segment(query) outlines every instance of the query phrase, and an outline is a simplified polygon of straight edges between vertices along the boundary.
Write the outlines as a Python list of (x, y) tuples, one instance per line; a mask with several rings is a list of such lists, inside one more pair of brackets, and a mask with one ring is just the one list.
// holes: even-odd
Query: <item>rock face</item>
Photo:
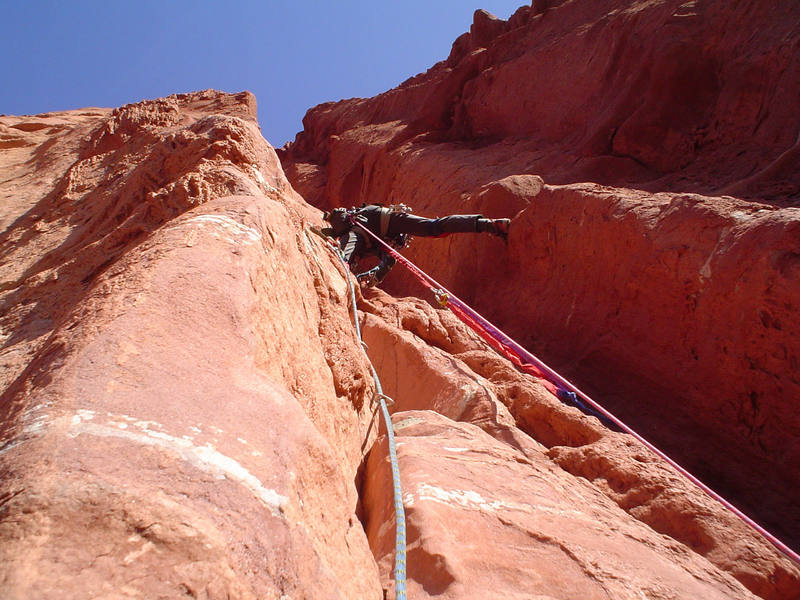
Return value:
[[(510, 570), (509, 581), (528, 580), (529, 563), (508, 565), (508, 544), (517, 549), (521, 544), (510, 540), (526, 531), (532, 539), (524, 547), (535, 555), (537, 543), (559, 546), (578, 570), (560, 580), (566, 588), (584, 591), (552, 597), (595, 597), (599, 592), (588, 584), (596, 583), (612, 597), (636, 597), (637, 591), (663, 597), (630, 571), (605, 571), (589, 568), (590, 558), (607, 550), (610, 563), (631, 567), (635, 561), (618, 563), (609, 556), (620, 551), (618, 509), (625, 511), (627, 526), (658, 532), (674, 560), (670, 539), (693, 551), (695, 559), (682, 564), (698, 581), (705, 581), (703, 556), (763, 598), (793, 597), (800, 589), (799, 570), (741, 522), (628, 436), (608, 431), (597, 420), (559, 402), (541, 383), (519, 372), (480, 341), (450, 312), (434, 309), (422, 300), (396, 300), (375, 289), (365, 298), (363, 328), (371, 359), (381, 375), (385, 392), (396, 400), (400, 464), (404, 480), (410, 541), (409, 574), (430, 596), (471, 597), (470, 590), (482, 576), (487, 590), (501, 586), (510, 596), (532, 594), (533, 587), (524, 592), (495, 574), (483, 574), (473, 561), (497, 560), (493, 564)], [(375, 524), (369, 512), (366, 528), (377, 557), (383, 557), (383, 573), (388, 572), (392, 532), (384, 524), (390, 501), (372, 498), (389, 485), (384, 451), (371, 455), (367, 471), (379, 473), (377, 486), (368, 475), (363, 502), (381, 515)], [(561, 528), (553, 523), (553, 538), (532, 533), (529, 517), (542, 527), (541, 518), (566, 519)], [(460, 510), (475, 511), (492, 522), (484, 533), (474, 534), (475, 512), (447, 515), (436, 503)], [(525, 487), (537, 478), (559, 490), (574, 490), (564, 497)], [(671, 586), (685, 591), (674, 597), (693, 597), (705, 591), (668, 578)], [(602, 523), (600, 540), (575, 523), (589, 519)], [(534, 508), (529, 498), (545, 496), (562, 508)], [(405, 438), (402, 423), (424, 423), (422, 431)], [(643, 559), (641, 570), (661, 573), (665, 567)], [(744, 590), (724, 589), (723, 597), (745, 597)], [(590, 505), (598, 512), (591, 516), (575, 514)], [(459, 454), (468, 451), (486, 455), (467, 459)], [(493, 471), (510, 468), (495, 483)], [(478, 438), (484, 442), (464, 445), (465, 438)], [(575, 528), (577, 537), (556, 534)], [(426, 572), (424, 565), (439, 562), (443, 564)], [(641, 533), (621, 533), (642, 540)], [(410, 465), (402, 468), (408, 452)], [(463, 561), (472, 566), (453, 567)]]
[[(800, 157), (799, 74), (794, 58), (800, 48), (795, 1), (779, 0), (767, 7), (757, 2), (741, 2), (734, 7), (719, 0), (638, 0), (621, 4), (612, 0), (555, 0), (522, 7), (506, 22), (477, 10), (471, 31), (456, 39), (449, 57), (428, 71), (377, 97), (324, 104), (307, 113), (303, 130), (291, 147), (291, 176), (306, 196), (325, 179), (325, 196), (332, 202), (349, 201), (377, 190), (391, 192), (379, 150), (398, 149), (413, 137), (427, 148), (450, 141), (450, 160), (457, 160), (457, 151), (480, 148), (494, 177), (524, 173), (546, 174), (548, 183), (591, 181), (607, 185), (629, 185), (652, 191), (677, 191), (717, 195), (723, 193), (796, 206), (800, 186), (796, 166)], [(329, 167), (317, 178), (312, 164)], [(358, 188), (361, 170), (366, 187)], [(475, 172), (474, 181), (487, 181)]]
[[(472, 424), (454, 422), (432, 410), (395, 413), (401, 468), (405, 474), (405, 505), (409, 515), (411, 598), (460, 598), (495, 597), (501, 589), (503, 598), (636, 598), (640, 593), (659, 598), (752, 598), (733, 578), (723, 578), (714, 567), (677, 542), (667, 542), (653, 530), (627, 517), (621, 509), (582, 479), (568, 477), (541, 452), (519, 450), (493, 438)], [(378, 475), (368, 480), (366, 501), (379, 509), (369, 514), (368, 532), (377, 556), (391, 556), (393, 545), (379, 524), (391, 516), (377, 497), (390, 482), (385, 461), (379, 464), (376, 451), (371, 455), (369, 468)]]
[[(794, 483), (800, 476), (800, 421), (793, 407), (800, 395), (800, 318), (800, 185), (798, 165), (800, 70), (792, 58), (800, 47), (799, 14), (795, 3), (651, 2), (535, 2), (518, 10), (506, 23), (478, 10), (471, 30), (455, 41), (449, 58), (380, 96), (319, 105), (306, 114), (303, 131), (279, 155), (291, 184), (311, 203), (322, 208), (371, 202), (405, 202), (421, 215), (481, 212), (488, 216), (513, 218), (507, 247), (495, 238), (415, 239), (406, 255), (680, 462), (795, 548), (800, 547), (800, 500)], [(793, 598), (796, 575), (763, 577), (772, 567), (747, 567), (742, 553), (723, 557), (734, 538), (709, 533), (700, 500), (651, 499), (676, 485), (668, 475), (647, 474), (647, 484), (629, 479), (639, 449), (557, 425), (536, 422), (556, 403), (538, 405), (535, 419), (507, 398), (497, 397), (510, 411), (511, 422), (549, 448), (548, 455), (565, 469), (594, 482), (629, 513), (730, 570), (757, 595)], [(458, 398), (458, 385), (448, 395), (431, 397), (435, 411), (468, 423), (480, 410)], [(423, 391), (443, 385), (432, 379), (400, 385), (415, 411), (431, 408)], [(396, 296), (421, 293), (421, 287), (397, 267), (382, 287)], [(384, 370), (401, 372), (418, 358), (412, 351), (393, 350)], [(453, 352), (447, 334), (438, 333), (433, 344)], [(777, 592), (769, 581), (795, 581)]]
[[(681, 456), (790, 539), (795, 539), (798, 418), (790, 410), (797, 393), (798, 209), (792, 207), (792, 180), (782, 169), (793, 150), (779, 150), (794, 113), (780, 112), (797, 72), (773, 64), (797, 39), (790, 3), (760, 12), (748, 3), (724, 11), (715, 3), (533, 2), (505, 22), (480, 11), (445, 63), (376, 98), (324, 105), (308, 113), (305, 132), (279, 158), (258, 132), (253, 96), (205, 91), (126, 106), (0, 119), (0, 365), (0, 596), (4, 598), (380, 598), (392, 595), (394, 518), (386, 438), (376, 420), (374, 384), (351, 320), (346, 272), (310, 226), (322, 224), (318, 207), (391, 197), (425, 212), (474, 212), (513, 217), (508, 246), (495, 238), (416, 240), (410, 256), (528, 346), (557, 363), (647, 435)], [(800, 568), (635, 441), (556, 399), (539, 381), (515, 370), (447, 310), (431, 307), (410, 280), (396, 268), (385, 287), (357, 292), (358, 316), (370, 359), (392, 399), (408, 528), (408, 598), (727, 598), (783, 600), (800, 597)], [(682, 74), (646, 79), (643, 35), (655, 40), (648, 56), (656, 62), (676, 30), (685, 43), (700, 43), (698, 29), (718, 32), (701, 43), (719, 69), (715, 85), (649, 124), (646, 111), (624, 127), (613, 119), (634, 111), (618, 95), (597, 104), (608, 124), (585, 111), (601, 83), (587, 78), (564, 108), (585, 120), (584, 131), (558, 119), (556, 78), (537, 109), (529, 94), (566, 68), (565, 62), (533, 68), (536, 53), (581, 65), (596, 46), (606, 76), (656, 107), (659, 86), (695, 80)], [(762, 56), (764, 83), (741, 101), (765, 106), (750, 144), (725, 118), (703, 131), (708, 115), (739, 114), (722, 101), (705, 113), (707, 95), (732, 98), (728, 85)], [(754, 171), (726, 179), (702, 168), (743, 147)], [(722, 34), (715, 26), (748, 20), (777, 26), (752, 36)], [(590, 143), (605, 127), (618, 128), (612, 143), (635, 158), (606, 155)], [(672, 156), (700, 131), (709, 132), (687, 163)], [(513, 132), (507, 129), (526, 93), (530, 109)], [(741, 197), (700, 196), (736, 186)], [(670, 139), (655, 147), (647, 130)], [(720, 60), (734, 46), (739, 63)], [(635, 182), (640, 189), (602, 186)]]
[[(4, 598), (164, 597), (231, 598), (379, 598), (392, 589), (393, 519), (385, 437), (378, 437), (372, 383), (350, 319), (344, 270), (307, 226), (320, 218), (288, 185), (275, 154), (256, 129), (252, 96), (201, 92), (107, 110), (3, 118), (2, 257), (3, 394), (0, 457), (0, 589)], [(393, 397), (409, 529), (409, 597), (609, 597), (787, 598), (798, 590), (798, 570), (748, 529), (621, 435), (608, 432), (594, 419), (559, 403), (540, 383), (514, 370), (449, 313), (416, 298), (396, 299), (374, 289), (359, 302), (365, 340), (388, 393)], [(484, 196), (504, 198), (507, 190), (541, 190), (541, 180), (519, 176), (486, 188)]]
[(287, 185), (276, 157), (257, 129), (254, 97), (207, 92), (173, 97), (107, 111), (45, 115), (27, 119), (2, 118), (3, 135), (19, 140), (4, 158), (2, 262), (3, 377), (0, 512), (0, 594), (3, 598), (172, 597), (223, 598), (381, 598), (377, 569), (356, 514), (357, 492), (354, 483), (369, 420), (368, 370), (350, 328), (344, 280), (321, 242), (302, 228), (316, 214)]

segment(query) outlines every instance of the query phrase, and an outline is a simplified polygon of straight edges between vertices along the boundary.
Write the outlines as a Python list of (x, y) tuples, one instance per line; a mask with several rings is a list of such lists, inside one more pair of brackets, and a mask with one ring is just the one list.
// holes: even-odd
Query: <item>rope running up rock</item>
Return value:
[(357, 312), (355, 291), (350, 270), (339, 248), (332, 244), (324, 234), (312, 228), (313, 232), (322, 237), (326, 242), (326, 246), (333, 250), (339, 259), (345, 271), (349, 290), (352, 313), (356, 335), (369, 365), (374, 382), (376, 391), (375, 397), (379, 402), (380, 407), (386, 427), (393, 484), (393, 491), (396, 527), (395, 564), (394, 568), (395, 584), (395, 600), (406, 600), (406, 528), (405, 513), (402, 498), (402, 490), (393, 429), (391, 418), (388, 410), (387, 403), (393, 404), (393, 400), (384, 394), (379, 378), (368, 356), (366, 346), (362, 338)]

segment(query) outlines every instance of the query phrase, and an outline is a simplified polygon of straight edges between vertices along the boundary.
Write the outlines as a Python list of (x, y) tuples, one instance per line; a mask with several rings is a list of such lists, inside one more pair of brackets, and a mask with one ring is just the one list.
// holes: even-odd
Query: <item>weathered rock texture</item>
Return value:
[[(423, 216), (465, 211), (512, 219), (508, 246), (495, 238), (414, 240), (408, 257), (727, 497), (796, 548), (800, 547), (800, 417), (794, 408), (800, 396), (800, 188), (797, 139), (800, 132), (800, 69), (794, 58), (800, 48), (800, 14), (796, 3), (648, 1), (622, 3), (575, 0), (524, 5), (506, 22), (478, 10), (470, 32), (457, 39), (448, 59), (380, 96), (323, 104), (307, 112), (302, 133), (279, 154), (292, 185), (317, 207), (358, 205), (362, 202), (405, 202)], [(615, 475), (639, 450), (616, 451), (580, 438), (577, 443), (549, 442), (527, 429), (542, 444), (571, 448), (549, 452), (565, 469), (599, 483), (624, 508), (662, 532), (719, 556), (727, 542), (702, 535), (661, 509), (635, 509), (639, 500), (665, 485), (645, 486), (650, 492), (632, 493)], [(421, 288), (397, 267), (382, 287), (396, 295), (421, 293)], [(760, 583), (741, 577), (758, 594), (766, 572), (758, 568)], [(701, 523), (704, 509), (682, 513)]]
[[(352, 326), (344, 271), (322, 240), (307, 230), (321, 218), (289, 185), (276, 155), (257, 130), (253, 96), (208, 91), (108, 109), (0, 118), (0, 308), (2, 383), (0, 402), (0, 596), (4, 598), (380, 598), (391, 591), (394, 527), (386, 440), (377, 427), (370, 370)], [(725, 156), (726, 146), (696, 148), (696, 167), (668, 162), (690, 125), (683, 123), (659, 159), (639, 120), (612, 138), (636, 159), (606, 160), (584, 142), (603, 128), (586, 113), (586, 130), (570, 142), (551, 132), (574, 130), (531, 106), (526, 126), (507, 132), (512, 104), (568, 66), (531, 67), (532, 52), (580, 62), (582, 35), (619, 42), (612, 80), (622, 85), (646, 43), (638, 39), (676, 20), (689, 31), (721, 20), (716, 5), (535, 2), (504, 22), (481, 12), (446, 62), (380, 97), (321, 106), (307, 116), (307, 129), (282, 156), (296, 189), (319, 206), (386, 198), (409, 202), (420, 212), (480, 211), (514, 218), (508, 247), (496, 239), (415, 240), (412, 257), (504, 327), (587, 383), (605, 401), (698, 467), (718, 448), (725, 459), (705, 468), (741, 500), (754, 502), (790, 534), (796, 524), (797, 418), (789, 408), (797, 393), (798, 215), (776, 151), (792, 121), (770, 97), (796, 81), (793, 69), (765, 73), (763, 132), (752, 136), (749, 159), (758, 162), (741, 189), (759, 189), (764, 203), (684, 193), (674, 189), (710, 192), (745, 181), (716, 179), (699, 167)], [(410, 598), (757, 598), (778, 600), (800, 597), (800, 568), (639, 445), (553, 397), (539, 382), (514, 370), (449, 313), (415, 297), (397, 298), (377, 289), (358, 293), (359, 317), (370, 357), (392, 398), (408, 521)], [(779, 43), (761, 31), (739, 55), (744, 66)], [(591, 166), (601, 183), (641, 182), (646, 191), (574, 183)], [(390, 290), (419, 292), (397, 269), (386, 284)], [(733, 22), (756, 11), (746, 3), (726, 13)], [(719, 32), (711, 55), (737, 41)], [(603, 160), (583, 163), (569, 152), (594, 152)], [(562, 164), (564, 180), (550, 175), (547, 166)], [(608, 118), (626, 112), (608, 100)], [(796, 31), (783, 21), (789, 45)]]
[[(531, 566), (504, 559), (510, 545), (535, 555), (538, 543), (558, 546), (578, 565), (579, 577), (564, 566), (562, 582), (567, 590), (587, 583), (581, 579), (587, 574), (599, 585), (588, 597), (637, 598), (636, 593), (664, 597), (642, 582), (639, 575), (617, 573), (609, 578), (586, 566), (601, 551), (625, 553), (613, 538), (620, 534), (619, 509), (731, 574), (761, 598), (792, 597), (800, 591), (800, 569), (778, 556), (766, 541), (628, 436), (608, 431), (595, 419), (562, 404), (537, 381), (517, 371), (473, 335), (469, 329), (448, 311), (436, 310), (422, 300), (396, 300), (379, 291), (371, 292), (364, 304), (364, 338), (385, 390), (396, 402), (395, 422), (437, 422), (427, 433), (411, 433), (411, 440), (399, 428), (399, 456), (409, 506), (410, 574), (431, 596), (471, 597), (468, 589), (484, 576), (487, 591), (499, 586), (503, 576), (458, 563), (486, 560), (486, 555), (509, 570), (508, 579), (522, 582)], [(371, 455), (366, 478), (365, 505), (378, 508), (376, 523), (371, 512), (367, 518), (367, 532), (386, 573), (391, 548), (391, 529), (386, 529), (387, 498), (381, 503), (371, 497), (388, 484), (384, 450)], [(593, 519), (605, 524), (602, 540), (595, 539), (574, 521), (589, 518), (575, 514), (591, 504)], [(530, 517), (542, 528), (540, 511), (566, 520), (551, 530), (565, 535), (538, 534), (527, 524)], [(542, 485), (572, 490), (583, 499), (559, 497), (527, 488), (529, 478), (547, 480)], [(436, 503), (479, 513), (482, 519), (498, 520), (478, 535), (473, 530), (477, 513), (467, 512), (458, 517), (435, 508)], [(468, 448), (488, 456), (459, 460), (465, 435), (487, 441)], [(531, 509), (529, 497), (546, 496), (562, 507)], [(706, 581), (702, 560), (682, 563), (699, 581)], [(683, 588), (684, 583), (670, 583), (682, 591), (674, 597), (696, 597), (703, 588)], [(510, 596), (532, 594), (534, 588), (516, 588), (502, 583)], [(643, 558), (641, 569), (661, 573), (664, 568)], [(528, 531), (530, 546), (508, 539)], [(518, 473), (505, 472), (494, 482), (494, 469), (520, 469)], [(414, 411), (434, 411), (445, 418), (421, 416)], [(566, 471), (595, 485), (576, 484)], [(440, 425), (448, 420), (466, 423), (469, 427)], [(425, 512), (427, 502), (434, 502), (434, 517)], [(722, 597), (739, 597), (744, 592), (725, 591)], [(407, 447), (413, 457), (403, 470)], [(494, 456), (502, 444), (505, 461)], [(583, 597), (578, 591), (555, 597)], [(426, 570), (424, 565), (441, 562), (439, 567)], [(475, 433), (475, 426), (495, 440)], [(463, 519), (465, 532), (453, 524)]]
[[(395, 413), (401, 467), (403, 471), (410, 537), (409, 558), (411, 580), (410, 598), (580, 598), (589, 600), (611, 598), (753, 598), (736, 580), (725, 576), (686, 547), (667, 540), (643, 524), (628, 518), (621, 509), (582, 479), (567, 477), (541, 452), (523, 452), (491, 437), (472, 424), (454, 422), (431, 410)], [(366, 500), (377, 509), (370, 513), (368, 532), (377, 556), (391, 557), (393, 543), (380, 524), (392, 515), (386, 502), (379, 501), (384, 487), (390, 484), (388, 467), (375, 451), (370, 458), (370, 470), (376, 474), (368, 480)]]
[(344, 280), (326, 249), (302, 225), (316, 215), (287, 185), (276, 156), (257, 130), (254, 97), (205, 92), (105, 110), (2, 119), (3, 151), (2, 201), (5, 230), (0, 241), (2, 273), (3, 384), (0, 459), (0, 594), (4, 598), (381, 598), (377, 569), (356, 513), (357, 491), (354, 482), (370, 420), (368, 370), (350, 326)]
[[(258, 133), (252, 96), (201, 92), (107, 110), (3, 118), (2, 239), (3, 384), (0, 459), (0, 591), (4, 598), (379, 598), (392, 587), (393, 520), (385, 438), (378, 437), (369, 371), (351, 325), (344, 272), (322, 241), (306, 229), (320, 217), (288, 186), (274, 152)], [(791, 597), (798, 589), (798, 571), (757, 536), (624, 436), (607, 432), (597, 421), (559, 403), (536, 381), (515, 371), (449, 313), (414, 298), (397, 300), (376, 289), (359, 300), (365, 340), (388, 393), (393, 395), (409, 528), (409, 597), (466, 598), (484, 596), (555, 598)]]
[[(291, 179), (300, 183), (305, 197), (324, 183), (327, 199), (349, 201), (380, 186), (388, 193), (391, 180), (379, 149), (397, 149), (414, 137), (420, 152), (447, 141), (450, 160), (457, 161), (458, 151), (480, 148), (493, 174), (544, 173), (549, 184), (589, 181), (610, 185), (632, 185), (652, 191), (667, 190), (708, 194), (730, 193), (785, 204), (796, 204), (800, 183), (797, 166), (800, 156), (800, 74), (795, 59), (800, 49), (796, 3), (790, 0), (762, 3), (748, 0), (733, 6), (720, 0), (634, 0), (622, 3), (611, 0), (552, 0), (521, 7), (506, 23), (478, 10), (471, 30), (456, 40), (449, 57), (428, 71), (377, 97), (321, 105), (305, 115), (305, 129), (291, 146)], [(320, 178), (314, 164), (329, 166)]]

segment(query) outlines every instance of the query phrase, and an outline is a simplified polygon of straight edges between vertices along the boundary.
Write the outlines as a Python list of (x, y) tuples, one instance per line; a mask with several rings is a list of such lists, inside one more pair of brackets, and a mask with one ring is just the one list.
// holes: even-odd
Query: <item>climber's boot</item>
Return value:
[(479, 218), (477, 222), (477, 232), (487, 232), (507, 240), (510, 222), (510, 219), (505, 218), (503, 219), (493, 219)]

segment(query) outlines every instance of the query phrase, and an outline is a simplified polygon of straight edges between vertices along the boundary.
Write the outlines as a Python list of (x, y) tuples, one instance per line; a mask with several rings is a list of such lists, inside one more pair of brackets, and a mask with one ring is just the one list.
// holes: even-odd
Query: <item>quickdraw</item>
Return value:
[(432, 288), (431, 290), (435, 297), (437, 302), (441, 307), (446, 308), (448, 307), (449, 295), (446, 291), (440, 288)]

